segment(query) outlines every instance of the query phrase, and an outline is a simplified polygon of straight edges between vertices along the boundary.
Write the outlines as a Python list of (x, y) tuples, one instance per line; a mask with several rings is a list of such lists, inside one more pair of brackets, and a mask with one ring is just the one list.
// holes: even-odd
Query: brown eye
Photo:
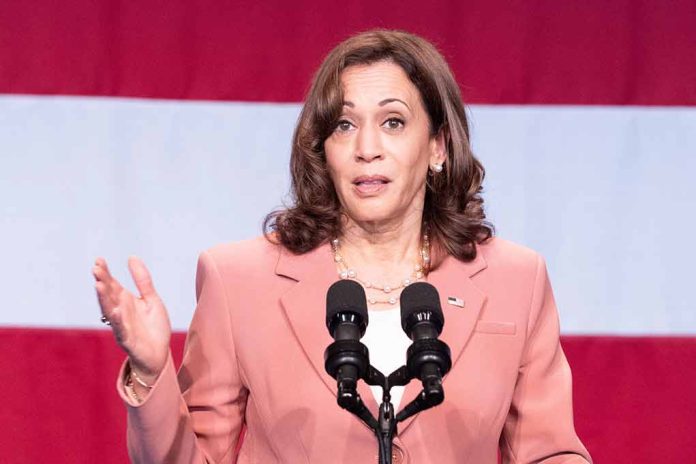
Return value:
[(349, 121), (345, 120), (339, 120), (336, 126), (335, 130), (338, 132), (346, 132), (350, 130), (351, 129), (353, 125)]
[(386, 127), (391, 130), (396, 130), (400, 129), (404, 126), (404, 122), (402, 119), (398, 118), (389, 118), (383, 125)]

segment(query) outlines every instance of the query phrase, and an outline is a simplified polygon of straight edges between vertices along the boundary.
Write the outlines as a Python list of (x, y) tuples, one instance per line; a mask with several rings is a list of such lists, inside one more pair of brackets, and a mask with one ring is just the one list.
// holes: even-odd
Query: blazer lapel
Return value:
[[(475, 286), (470, 277), (487, 267), (485, 261), (479, 252), (476, 259), (467, 263), (462, 262), (452, 257), (443, 258), (441, 265), (428, 275), (427, 281), (437, 288), (440, 298), (440, 302), (444, 315), (444, 326), (440, 339), (446, 342), (450, 347), (452, 359), (452, 369), (456, 369), (456, 364), (472, 333), (486, 298), (485, 294)], [(422, 385), (419, 379), (413, 379), (406, 387), (401, 403), (400, 408), (412, 401), (422, 391)], [(415, 414), (398, 425), (399, 434), (405, 431), (419, 414)], [(463, 307), (453, 305), (448, 302), (448, 297), (455, 297), (463, 300)], [(445, 401), (447, 401), (447, 374), (442, 381), (445, 393)]]
[(281, 253), (276, 268), (276, 273), (293, 279), (298, 282), (281, 297), (281, 303), (295, 336), (318, 375), (333, 395), (336, 395), (336, 381), (325, 372), (323, 355), (327, 346), (333, 341), (325, 325), (326, 311), (326, 294), (328, 289), (338, 278), (331, 251), (327, 243), (303, 255), (294, 255), (281, 247)]
[[(325, 372), (323, 355), (327, 346), (333, 341), (325, 325), (326, 291), (338, 278), (330, 246), (326, 243), (304, 255), (295, 255), (282, 248), (276, 268), (276, 274), (293, 279), (298, 282), (281, 297), (281, 303), (294, 334), (315, 371), (332, 395), (336, 396), (336, 381)], [(480, 252), (475, 260), (465, 263), (448, 256), (442, 258), (441, 264), (428, 275), (428, 281), (438, 289), (445, 322), (441, 337), (451, 348), (453, 368), (471, 335), (486, 297), (469, 278), (487, 266)], [(357, 389), (363, 401), (373, 414), (377, 414), (378, 406), (369, 387), (361, 380)], [(404, 406), (414, 399), (422, 388), (420, 381), (414, 378), (406, 387), (400, 406)], [(459, 297), (464, 303), (463, 308), (448, 303), (448, 297)], [(399, 432), (406, 430), (418, 414), (399, 424)], [(443, 383), (447, 402), (447, 374)]]

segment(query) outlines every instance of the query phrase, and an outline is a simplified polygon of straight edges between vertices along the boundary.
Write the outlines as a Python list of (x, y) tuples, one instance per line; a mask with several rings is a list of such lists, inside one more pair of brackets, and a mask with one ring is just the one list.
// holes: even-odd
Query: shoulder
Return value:
[(490, 313), (498, 313), (500, 318), (515, 318), (520, 327), (529, 327), (536, 319), (538, 312), (542, 307), (541, 303), (545, 301), (546, 290), (550, 290), (545, 261), (540, 253), (528, 247), (500, 238), (494, 238), (479, 246), (480, 258), (486, 262), (484, 269), (473, 277), (477, 287), (487, 295)]
[(260, 236), (245, 240), (218, 244), (202, 252), (199, 258), (199, 266), (214, 266), (220, 274), (231, 275), (242, 275), (249, 277), (256, 275), (266, 274), (274, 272), (280, 253), (280, 245), (272, 243), (264, 236)]
[(518, 279), (525, 276), (535, 277), (541, 269), (545, 268), (545, 263), (543, 257), (536, 251), (530, 248), (514, 242), (498, 237), (493, 237), (485, 242), (477, 245), (477, 259), (482, 259), (485, 263), (485, 268), (488, 274), (509, 276)]

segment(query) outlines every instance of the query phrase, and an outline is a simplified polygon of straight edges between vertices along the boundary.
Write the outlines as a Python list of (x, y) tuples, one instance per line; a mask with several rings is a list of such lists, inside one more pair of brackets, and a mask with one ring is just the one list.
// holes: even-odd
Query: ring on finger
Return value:
[[(111, 323), (109, 319), (106, 315), (102, 315), (100, 319), (102, 323), (108, 326), (111, 326)], [(114, 311), (118, 308), (114, 308), (111, 312), (110, 315), (114, 313)]]

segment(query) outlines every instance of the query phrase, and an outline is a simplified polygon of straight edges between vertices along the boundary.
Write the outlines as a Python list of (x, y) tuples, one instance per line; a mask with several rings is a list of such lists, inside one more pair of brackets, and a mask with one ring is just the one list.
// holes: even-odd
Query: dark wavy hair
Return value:
[(474, 156), (470, 147), (468, 122), (458, 85), (446, 61), (431, 43), (420, 37), (402, 31), (372, 30), (351, 37), (338, 45), (329, 53), (315, 75), (294, 132), (290, 162), (292, 205), (272, 212), (264, 220), (264, 233), (269, 240), (282, 245), (293, 253), (302, 254), (341, 234), (341, 207), (327, 167), (323, 143), (333, 132), (340, 117), (343, 104), (341, 74), (347, 67), (385, 61), (399, 65), (419, 91), (429, 118), (431, 137), (443, 131), (447, 154), (443, 172), (428, 176), (423, 217), (432, 243), (460, 260), (469, 261), (476, 257), (476, 245), (493, 236), (493, 227), (486, 219), (481, 196), (484, 168)]

